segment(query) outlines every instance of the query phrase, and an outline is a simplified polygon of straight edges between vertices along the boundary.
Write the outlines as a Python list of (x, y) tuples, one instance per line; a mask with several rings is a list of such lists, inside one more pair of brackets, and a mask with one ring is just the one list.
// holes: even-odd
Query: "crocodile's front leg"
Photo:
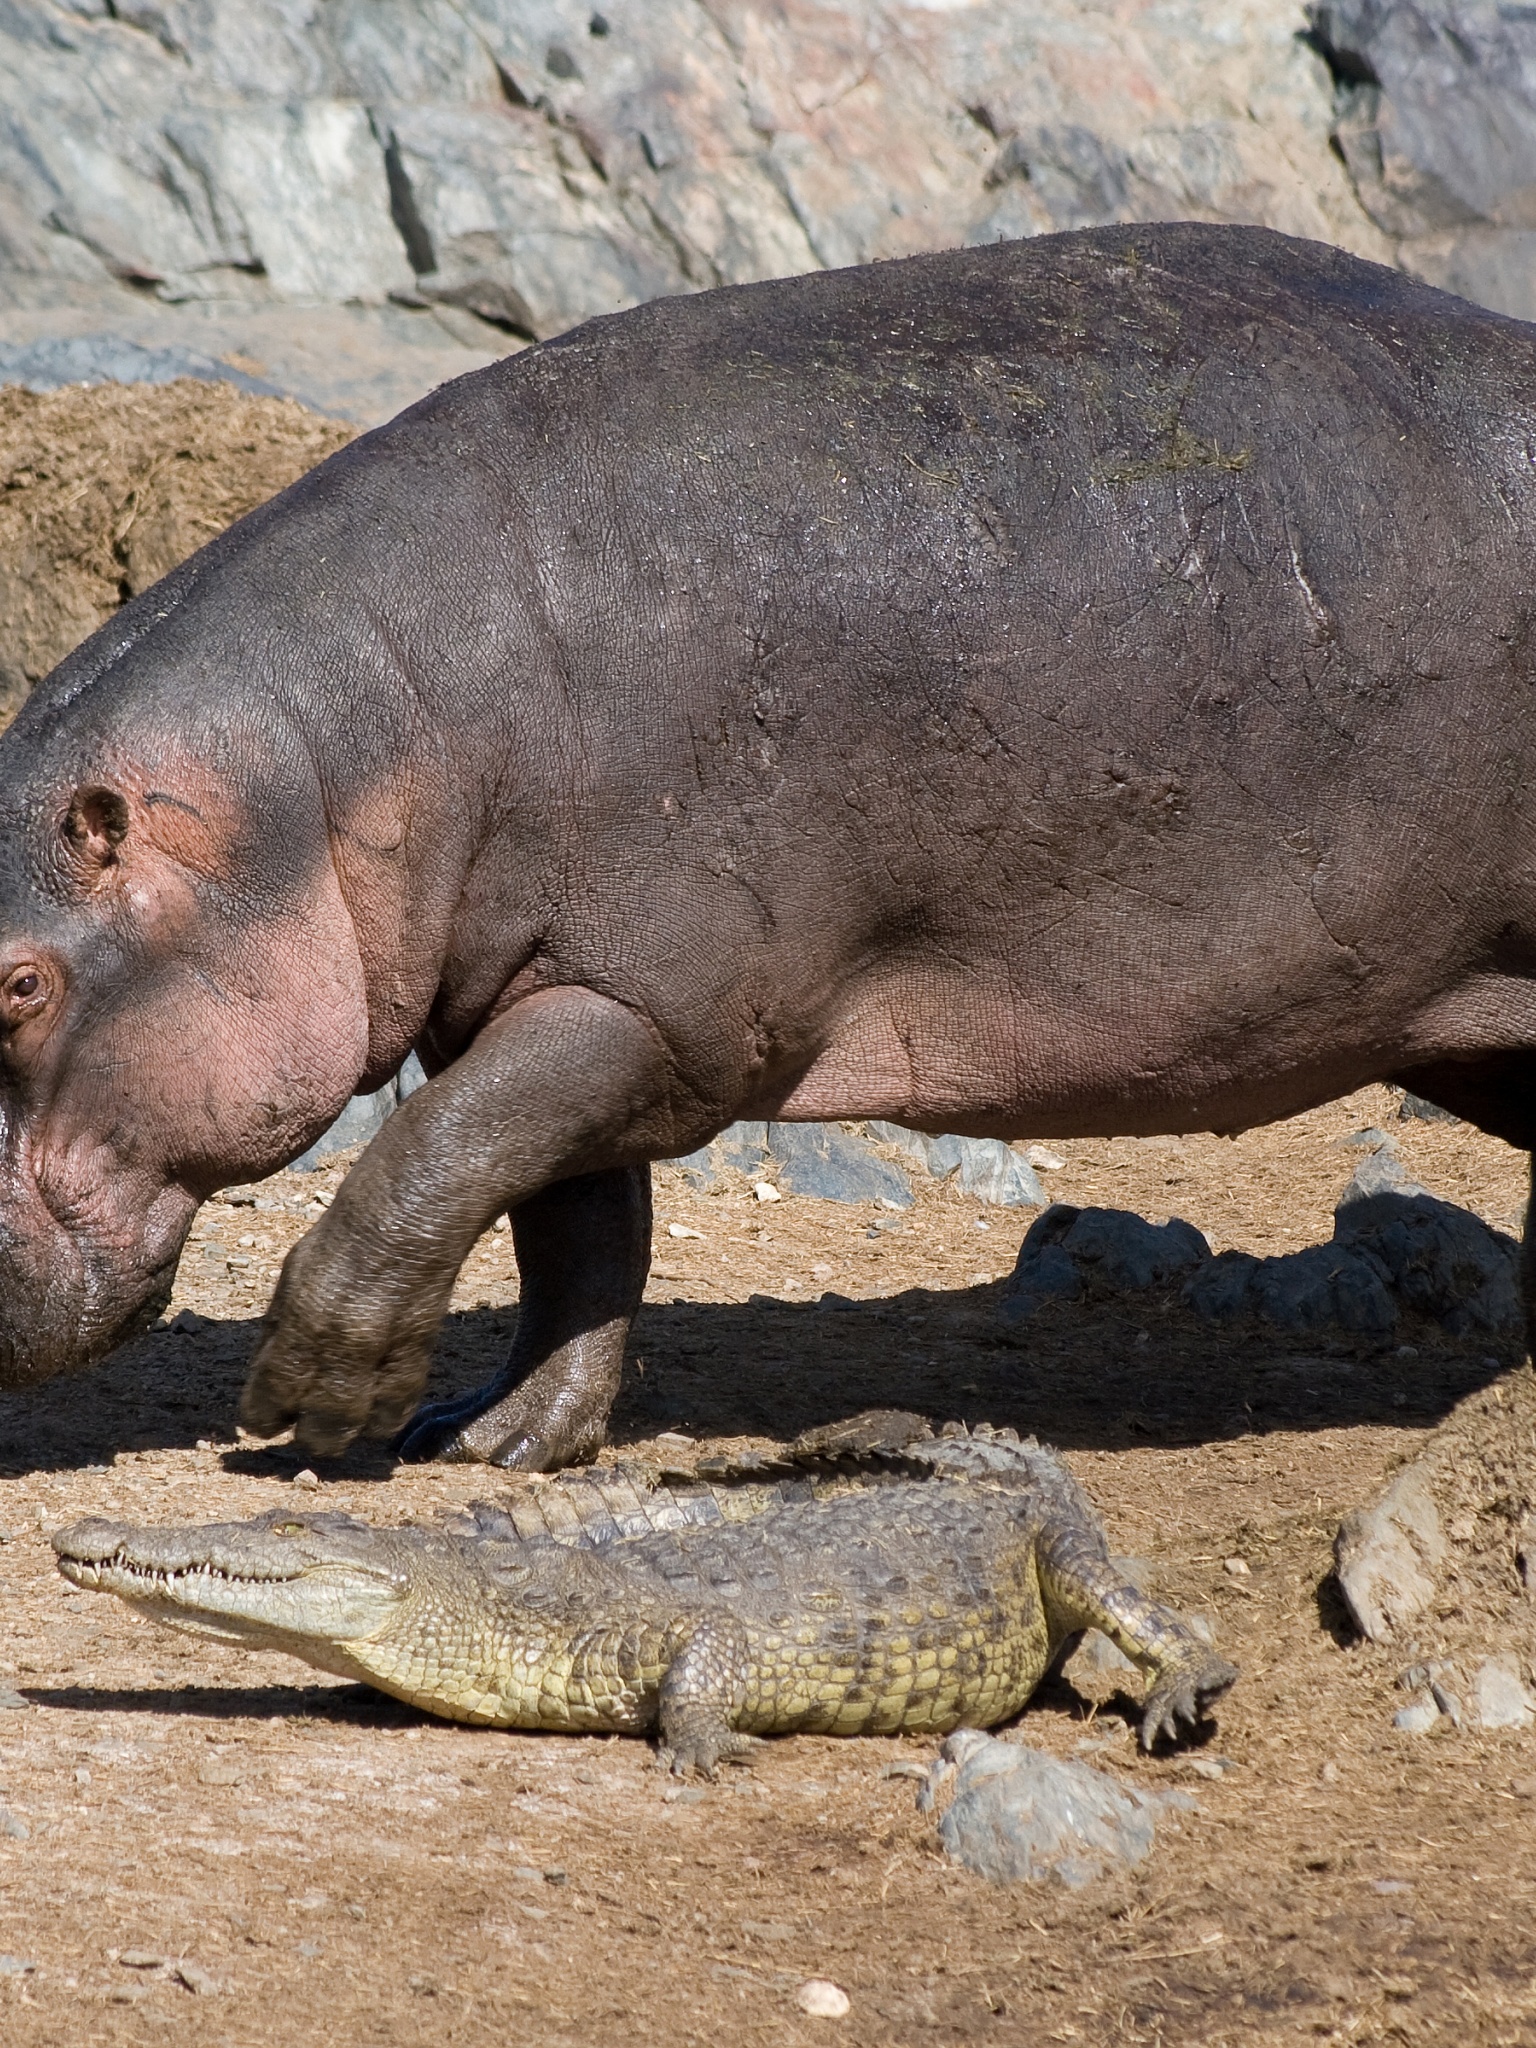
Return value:
[(1176, 1613), (1146, 1596), (1115, 1568), (1110, 1559), (1076, 1534), (1040, 1540), (1039, 1565), (1041, 1588), (1055, 1638), (1096, 1626), (1151, 1677), (1152, 1683), (1144, 1701), (1140, 1737), (1141, 1747), (1150, 1751), (1160, 1736), (1177, 1740), (1181, 1722), (1193, 1727), (1238, 1678), (1237, 1668), (1215, 1654)]
[(518, 1329), (506, 1367), (491, 1382), (457, 1399), (424, 1407), (410, 1423), (399, 1448), (406, 1459), (485, 1463), (540, 1472), (588, 1458), (600, 1447), (619, 1384), (628, 1328), (643, 1295), (651, 1249), (650, 1168), (641, 1166), (563, 1180), (520, 1204), (510, 1214), (520, 1278)]
[(727, 1616), (712, 1615), (693, 1628), (672, 1656), (660, 1686), (659, 1713), (662, 1759), (676, 1776), (694, 1772), (711, 1779), (719, 1762), (743, 1755), (759, 1746), (754, 1738), (738, 1732), (733, 1724), (747, 1694), (750, 1677), (750, 1654), (745, 1632)]
[[(553, 1185), (585, 1174), (604, 1177), (670, 1150), (669, 1071), (660, 1041), (644, 1022), (620, 1004), (585, 989), (566, 987), (529, 996), (486, 1027), (458, 1060), (407, 1100), (366, 1149), (321, 1222), (288, 1254), (241, 1404), (246, 1427), (268, 1436), (295, 1422), (299, 1444), (322, 1455), (338, 1452), (360, 1432), (394, 1436), (404, 1424), (427, 1376), (434, 1337), (462, 1262), (481, 1233), (505, 1207), (515, 1211)], [(522, 1401), (516, 1427), (557, 1456), (563, 1430), (591, 1436), (595, 1401), (562, 1403), (563, 1387), (546, 1383)], [(633, 1304), (635, 1219), (631, 1181), (617, 1297)], [(601, 1343), (596, 1393), (611, 1392), (614, 1339)], [(563, 1351), (568, 1365), (584, 1356), (568, 1323)]]

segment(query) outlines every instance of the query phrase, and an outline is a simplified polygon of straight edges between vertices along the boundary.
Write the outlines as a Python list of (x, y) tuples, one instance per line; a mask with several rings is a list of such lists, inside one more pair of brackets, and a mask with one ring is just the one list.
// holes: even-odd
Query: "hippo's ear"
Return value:
[(90, 885), (117, 863), (117, 851), (129, 829), (129, 808), (122, 794), (109, 788), (96, 786), (75, 790), (63, 822), (63, 833), (72, 863), (80, 869)]

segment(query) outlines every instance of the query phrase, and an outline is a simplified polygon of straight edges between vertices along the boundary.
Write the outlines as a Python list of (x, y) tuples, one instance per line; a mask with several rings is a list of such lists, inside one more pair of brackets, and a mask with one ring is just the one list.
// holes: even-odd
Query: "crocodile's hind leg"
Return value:
[(1144, 1701), (1140, 1737), (1142, 1748), (1150, 1750), (1160, 1736), (1177, 1740), (1181, 1722), (1193, 1727), (1238, 1678), (1237, 1668), (1215, 1654), (1177, 1614), (1142, 1593), (1093, 1545), (1076, 1532), (1056, 1537), (1042, 1536), (1038, 1556), (1041, 1590), (1055, 1638), (1096, 1626), (1126, 1655), (1150, 1675), (1152, 1683)]
[(660, 1687), (659, 1708), (662, 1759), (675, 1775), (686, 1776), (692, 1771), (712, 1780), (718, 1762), (741, 1757), (758, 1746), (754, 1738), (740, 1733), (733, 1724), (746, 1696), (750, 1677), (749, 1650), (745, 1634), (728, 1616), (711, 1615), (691, 1631), (669, 1663)]

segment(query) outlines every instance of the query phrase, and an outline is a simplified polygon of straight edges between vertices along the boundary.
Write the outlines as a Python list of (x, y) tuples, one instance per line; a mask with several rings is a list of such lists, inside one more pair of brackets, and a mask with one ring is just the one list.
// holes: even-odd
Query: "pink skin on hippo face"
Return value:
[[(275, 919), (235, 911), (209, 883), (218, 835), (193, 805), (125, 774), (122, 789), (98, 785), (60, 794), (58, 832), (42, 874), (50, 912), (0, 938), (0, 1297), (9, 1311), (0, 1332), (0, 1380), (19, 1385), (89, 1361), (161, 1310), (197, 1203), (232, 1178), (276, 1169), (323, 1127), (350, 1093), (367, 1055), (365, 1013), (356, 944), (334, 880), (307, 885), (297, 910)], [(294, 1003), (295, 968), (304, 962), (303, 1002)]]
[[(296, 1154), (359, 1084), (377, 1086), (416, 1043), (434, 1077), (392, 1116), (283, 1269), (246, 1386), (245, 1422), (323, 1453), (408, 1423), (405, 1454), (552, 1466), (600, 1443), (650, 1256), (648, 1168), (742, 1117), (879, 1117), (998, 1137), (1241, 1128), (1391, 1077), (1522, 1147), (1536, 1142), (1536, 679), (1530, 631), (1536, 538), (1536, 332), (1334, 250), (1252, 229), (1167, 224), (1085, 231), (651, 303), (464, 378), (340, 453), (137, 600), (42, 683), (0, 743), (0, 986), (7, 990), (0, 1228), (0, 1374), (13, 1379), (91, 1356), (154, 1291), (196, 1198)], [(507, 1208), (522, 1277), (515, 1348), (496, 1382), (411, 1419), (463, 1256)]]

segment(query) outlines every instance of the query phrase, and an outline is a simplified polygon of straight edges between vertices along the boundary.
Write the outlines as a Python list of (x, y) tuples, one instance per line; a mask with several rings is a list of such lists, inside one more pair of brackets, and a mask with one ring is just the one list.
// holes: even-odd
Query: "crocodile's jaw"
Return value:
[(389, 1577), (341, 1564), (312, 1565), (289, 1578), (244, 1577), (205, 1562), (182, 1569), (164, 1569), (119, 1559), (94, 1560), (61, 1556), (58, 1561), (63, 1576), (82, 1588), (114, 1594), (148, 1618), (167, 1626), (245, 1647), (281, 1649), (326, 1669), (342, 1668), (354, 1676), (353, 1646), (360, 1649), (397, 1619), (406, 1602), (401, 1588)]

